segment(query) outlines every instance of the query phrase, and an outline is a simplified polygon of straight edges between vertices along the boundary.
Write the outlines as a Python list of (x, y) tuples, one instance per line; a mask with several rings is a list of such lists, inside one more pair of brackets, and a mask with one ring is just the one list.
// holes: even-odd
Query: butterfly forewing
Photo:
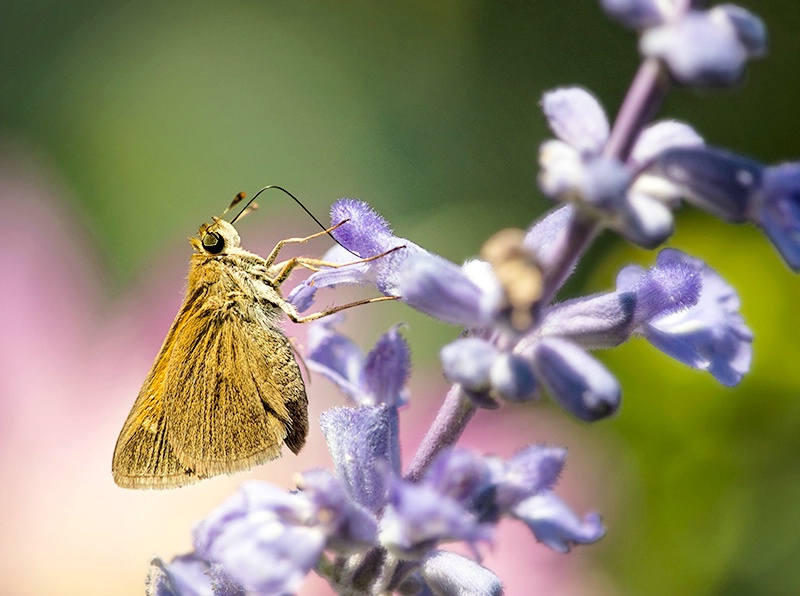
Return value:
[(125, 422), (116, 444), (112, 464), (112, 470), (115, 482), (120, 486), (128, 488), (169, 488), (193, 483), (200, 479), (193, 471), (179, 462), (167, 438), (164, 405), (163, 401), (167, 367), (174, 343), (176, 331), (186, 316), (192, 301), (191, 297), (185, 303), (172, 325), (152, 368)]

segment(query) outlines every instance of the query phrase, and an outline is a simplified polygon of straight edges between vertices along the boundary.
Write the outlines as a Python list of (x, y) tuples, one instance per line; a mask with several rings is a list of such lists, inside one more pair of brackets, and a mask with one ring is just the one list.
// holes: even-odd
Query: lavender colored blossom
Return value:
[(309, 350), (308, 361), (309, 367), (335, 383), (343, 393), (359, 405), (375, 405), (383, 403), (398, 406), (405, 404), (409, 396), (406, 385), (410, 371), (410, 352), (407, 344), (400, 334), (396, 325), (379, 339), (374, 348), (366, 356), (357, 345), (348, 338), (336, 332), (335, 328), (343, 319), (343, 315), (335, 315), (322, 320), (312, 326), (309, 335)]
[(385, 503), (392, 473), (399, 473), (399, 449), (391, 408), (384, 404), (378, 406), (342, 407), (334, 408), (327, 411), (321, 417), (320, 424), (336, 467), (337, 474), (345, 483), (351, 496), (359, 503), (372, 511), (377, 511)]
[[(691, 267), (700, 272), (702, 288), (696, 304), (686, 309), (679, 309), (648, 318), (635, 330), (660, 350), (689, 366), (708, 371), (722, 384), (730, 386), (737, 384), (750, 367), (752, 356), (752, 333), (739, 313), (740, 303), (735, 290), (707, 265), (676, 250), (665, 249), (658, 255), (657, 268)], [(620, 272), (617, 283), (618, 291), (628, 291), (641, 283), (644, 273), (638, 266), (629, 266)]]
[(656, 0), (600, 0), (604, 10), (625, 26), (641, 31), (640, 50), (644, 56), (663, 60), (672, 75), (681, 82), (694, 85), (726, 85), (736, 82), (741, 78), (748, 59), (762, 56), (766, 53), (767, 39), (766, 28), (760, 19), (741, 7), (730, 4), (722, 4), (707, 10), (696, 9), (698, 3), (686, 2), (660, 2)]
[(229, 574), (248, 589), (268, 593), (282, 593), (295, 591), (306, 574), (316, 565), (325, 544), (325, 531), (317, 524), (313, 505), (302, 495), (283, 491), (277, 487), (262, 483), (246, 483), (237, 493), (195, 528), (193, 539), (195, 551), (199, 557), (212, 563), (220, 563)]
[(576, 344), (557, 338), (547, 338), (533, 345), (530, 351), (534, 366), (538, 377), (547, 388), (549, 393), (565, 408), (578, 418), (587, 421), (595, 421), (609, 416), (616, 412), (620, 405), (621, 389), (617, 381), (605, 367)]
[(758, 18), (740, 7), (732, 5), (721, 5), (706, 11), (692, 10), (678, 18), (648, 29), (641, 35), (640, 50), (644, 56), (661, 59), (668, 65), (671, 74), (680, 82), (695, 85), (728, 85), (741, 79), (748, 59), (761, 56), (766, 52), (767, 37), (764, 25)]
[(603, 150), (609, 137), (609, 125), (604, 111), (597, 100), (585, 90), (578, 88), (565, 88), (546, 93), (542, 101), (543, 109), (551, 128), (558, 138), (544, 143), (540, 149), (540, 185), (545, 194), (558, 200), (571, 202), (636, 244), (651, 248), (663, 242), (672, 232), (674, 223), (671, 212), (673, 197), (663, 194), (663, 188), (653, 182), (652, 176), (641, 181), (637, 180), (638, 167), (649, 157), (670, 147), (702, 145), (702, 140), (688, 125), (677, 122), (663, 122), (655, 124), (642, 131), (632, 149), (632, 157), (626, 162), (604, 155)]

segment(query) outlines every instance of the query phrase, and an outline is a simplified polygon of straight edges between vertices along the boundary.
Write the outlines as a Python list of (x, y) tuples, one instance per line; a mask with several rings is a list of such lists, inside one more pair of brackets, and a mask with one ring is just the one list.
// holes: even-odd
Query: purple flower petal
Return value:
[(565, 235), (569, 227), (569, 223), (574, 215), (575, 208), (571, 203), (557, 208), (535, 223), (527, 232), (523, 244), (530, 252), (534, 254), (541, 263), (549, 263), (553, 261), (554, 255), (564, 243)]
[(317, 469), (304, 472), (298, 478), (297, 485), (315, 506), (318, 515), (328, 534), (326, 548), (333, 550), (339, 554), (348, 555), (376, 544), (377, 534), (377, 520), (371, 512), (351, 499), (340, 480), (327, 470)]
[(691, 126), (682, 122), (669, 120), (658, 122), (643, 129), (639, 135), (632, 149), (629, 164), (634, 168), (642, 166), (661, 153), (669, 149), (685, 147), (704, 147), (704, 140)]
[(605, 535), (605, 531), (599, 515), (595, 513), (589, 514), (582, 520), (557, 497), (552, 493), (545, 493), (530, 498), (523, 501), (514, 508), (514, 516), (524, 522), (532, 531), (538, 540), (555, 551), (564, 553), (569, 552), (574, 545), (594, 543)]
[(229, 574), (221, 564), (212, 564), (208, 572), (214, 596), (247, 596), (247, 591), (243, 585)]
[(333, 459), (338, 477), (343, 480), (352, 498), (371, 511), (378, 511), (386, 501), (390, 473), (399, 473), (399, 449), (397, 433), (396, 410), (382, 403), (376, 406), (338, 407), (327, 410), (320, 416), (320, 425)]
[(752, 333), (739, 313), (739, 300), (735, 290), (714, 271), (700, 260), (692, 258), (676, 250), (666, 249), (659, 254), (658, 266), (668, 266), (673, 263), (686, 263), (702, 271), (702, 289), (697, 303), (689, 309), (657, 317), (642, 326), (641, 332), (655, 347), (688, 366), (708, 371), (721, 383), (728, 386), (736, 385), (749, 369), (752, 357)]
[(367, 405), (385, 404), (396, 407), (404, 404), (407, 400), (405, 388), (410, 372), (410, 349), (404, 338), (399, 334), (398, 326), (394, 326), (386, 333), (380, 337), (375, 346), (368, 354), (364, 368), (364, 385), (368, 398), (360, 403)]
[(463, 269), (437, 256), (425, 253), (409, 257), (400, 269), (398, 279), (398, 291), (402, 301), (430, 316), (449, 323), (474, 328), (486, 327), (491, 323), (499, 305), (499, 292), (488, 291), (470, 279)]
[(542, 101), (542, 107), (551, 129), (558, 138), (568, 143), (583, 153), (597, 154), (601, 152), (608, 138), (609, 132), (609, 125), (603, 108), (594, 96), (584, 89), (574, 87), (557, 89), (544, 94)]
[(625, 201), (620, 203), (616, 210), (618, 215), (617, 219), (610, 222), (609, 226), (635, 244), (644, 248), (652, 249), (664, 242), (674, 232), (674, 219), (671, 210), (660, 201), (647, 194), (635, 192), (631, 189), (627, 194)]
[(370, 207), (367, 203), (354, 199), (343, 198), (336, 201), (331, 208), (331, 224), (335, 226), (346, 219), (349, 220), (331, 233), (336, 240), (349, 250), (364, 258), (380, 254), (392, 248), (398, 244), (397, 239), (390, 229), (387, 221)]
[(193, 541), (198, 555), (214, 563), (220, 563), (228, 573), (248, 590), (270, 593), (294, 592), (306, 574), (317, 564), (325, 543), (325, 530), (318, 525), (312, 503), (301, 494), (287, 492), (267, 483), (251, 482), (243, 485), (236, 494), (225, 502), (195, 527)]
[(676, 258), (679, 251), (665, 249), (659, 253), (656, 266), (641, 272), (637, 280), (633, 281), (633, 269), (621, 273), (618, 279), (624, 287), (618, 287), (618, 291), (625, 293), (631, 292), (635, 297), (635, 307), (633, 319), (631, 323), (632, 327), (636, 327), (655, 318), (664, 316), (690, 308), (698, 302), (702, 288), (702, 263), (691, 259)]
[(681, 82), (694, 85), (726, 85), (737, 82), (741, 77), (749, 54), (748, 47), (743, 44), (731, 20), (721, 11), (712, 11), (706, 12), (692, 11), (676, 21), (646, 30), (640, 38), (640, 50), (644, 56), (661, 59), (667, 64), (672, 75)]
[(514, 455), (504, 466), (502, 477), (498, 483), (496, 490), (496, 501), (501, 510), (508, 511), (527, 498), (537, 495), (542, 492), (551, 490), (555, 484), (564, 466), (567, 454), (564, 448), (542, 445), (535, 445), (524, 448)]
[(677, 187), (689, 202), (726, 220), (734, 222), (746, 221), (754, 192), (761, 186), (763, 166), (747, 158), (713, 148), (675, 148), (666, 151), (657, 156), (648, 171), (660, 175)]
[(788, 163), (782, 165), (766, 168), (764, 172), (762, 190), (755, 204), (753, 218), (763, 229), (789, 266), (795, 271), (800, 271), (800, 163)]
[(561, 337), (575, 342), (588, 349), (613, 347), (621, 344), (629, 338), (632, 328), (631, 324), (636, 303), (634, 295), (629, 293), (605, 293), (572, 299), (549, 307), (545, 312), (540, 327), (530, 341), (543, 337)]
[(338, 333), (335, 328), (343, 319), (343, 315), (334, 315), (315, 322), (310, 325), (308, 336), (309, 342), (309, 350), (307, 360), (310, 369), (326, 377), (338, 386), (342, 392), (349, 396), (355, 403), (362, 403), (365, 399), (363, 384), (363, 372), (365, 357), (360, 347), (347, 337)]
[(535, 376), (530, 364), (526, 359), (514, 354), (504, 352), (494, 359), (490, 373), (491, 388), (508, 401), (516, 403), (530, 401), (538, 396), (538, 387)]
[(502, 583), (494, 573), (472, 560), (452, 552), (439, 550), (426, 557), (422, 564), (421, 573), (426, 584), (433, 594), (443, 595), (482, 596), (501, 596), (503, 592)]
[(443, 541), (464, 541), (474, 546), (478, 541), (487, 541), (490, 536), (490, 527), (479, 523), (474, 516), (452, 498), (443, 495), (437, 490), (425, 484), (415, 484), (397, 480), (392, 486), (388, 505), (380, 522), (380, 541), (383, 546), (402, 557), (414, 559), (423, 556), (437, 544)]
[(465, 509), (477, 513), (482, 520), (495, 507), (493, 502), (496, 474), (490, 459), (464, 449), (451, 449), (441, 453), (432, 463), (423, 479), (423, 483), (437, 491), (441, 495), (452, 499), (458, 503)]
[(469, 337), (458, 339), (443, 347), (440, 353), (444, 374), (452, 383), (459, 383), (468, 390), (475, 391), (484, 391), (490, 387), (490, 373), (494, 360), (499, 354), (499, 350), (492, 344), (482, 339)]
[(621, 392), (618, 382), (605, 367), (575, 344), (558, 338), (545, 338), (532, 347), (533, 362), (538, 378), (556, 400), (572, 414), (585, 421), (595, 421), (612, 415), (619, 407)]
[(740, 6), (729, 4), (721, 4), (711, 9), (709, 13), (714, 16), (723, 16), (735, 30), (739, 40), (745, 48), (750, 57), (761, 57), (767, 53), (768, 37), (765, 24), (760, 18)]

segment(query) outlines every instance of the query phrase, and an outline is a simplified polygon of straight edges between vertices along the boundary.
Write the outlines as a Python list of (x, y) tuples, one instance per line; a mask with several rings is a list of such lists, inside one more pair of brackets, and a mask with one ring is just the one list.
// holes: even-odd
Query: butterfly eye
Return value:
[(223, 250), (224, 246), (224, 239), (217, 233), (213, 232), (204, 233), (202, 240), (203, 247), (208, 253), (217, 254)]

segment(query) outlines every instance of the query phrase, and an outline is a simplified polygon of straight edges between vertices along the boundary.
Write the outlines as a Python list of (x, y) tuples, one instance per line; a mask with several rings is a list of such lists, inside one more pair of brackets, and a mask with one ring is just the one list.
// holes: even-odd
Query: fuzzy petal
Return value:
[(678, 148), (668, 150), (657, 156), (648, 171), (664, 177), (683, 193), (687, 201), (728, 221), (737, 222), (745, 221), (751, 208), (751, 201), (757, 189), (761, 186), (763, 169), (761, 165), (748, 158), (714, 148)]
[(368, 399), (362, 402), (365, 405), (374, 405), (383, 403), (394, 407), (398, 407), (404, 404), (407, 398), (405, 387), (410, 374), (410, 350), (406, 341), (399, 333), (398, 326), (394, 326), (377, 341), (375, 347), (368, 353), (364, 367), (364, 385)]
[(472, 281), (461, 268), (437, 256), (429, 254), (421, 254), (408, 258), (400, 270), (398, 278), (398, 290), (402, 301), (430, 316), (449, 323), (474, 328), (486, 327), (492, 322), (499, 305), (497, 292), (488, 292)]
[(676, 21), (644, 31), (640, 41), (640, 50), (644, 56), (661, 59), (667, 64), (672, 75), (678, 80), (686, 84), (705, 86), (729, 85), (740, 80), (749, 54), (748, 47), (743, 44), (731, 20), (722, 13), (693, 11)]
[(658, 266), (674, 263), (686, 263), (702, 271), (702, 289), (697, 303), (691, 308), (656, 318), (643, 326), (641, 332), (655, 347), (688, 366), (708, 371), (721, 383), (728, 386), (736, 385), (749, 369), (752, 357), (752, 332), (746, 325), (739, 311), (740, 304), (736, 291), (713, 270), (702, 262), (676, 250), (666, 250), (659, 253)]
[(459, 383), (467, 389), (473, 391), (480, 391), (488, 389), (490, 385), (490, 372), (494, 361), (499, 354), (498, 349), (490, 343), (480, 338), (461, 338), (445, 346), (440, 353), (443, 369), (446, 376), (451, 382)]
[(377, 511), (385, 504), (391, 472), (397, 473), (399, 466), (399, 449), (396, 425), (396, 410), (384, 404), (376, 406), (336, 407), (323, 412), (320, 418), (320, 425), (335, 465), (338, 477), (342, 479), (353, 499), (371, 511)]
[(434, 552), (423, 561), (421, 570), (423, 579), (430, 590), (435, 594), (441, 596), (501, 596), (503, 592), (502, 584), (499, 578), (489, 570), (472, 560), (452, 552), (439, 550)]
[(363, 372), (365, 357), (360, 347), (351, 340), (334, 329), (343, 319), (343, 315), (334, 315), (315, 322), (310, 325), (308, 336), (309, 340), (309, 350), (307, 360), (309, 367), (314, 371), (326, 377), (338, 386), (342, 392), (349, 396), (356, 403), (362, 403), (366, 398), (363, 386)]
[(325, 530), (314, 523), (316, 518), (313, 506), (303, 495), (286, 492), (268, 483), (251, 482), (243, 485), (238, 492), (220, 506), (205, 520), (195, 527), (193, 540), (197, 554), (213, 563), (220, 563), (228, 573), (250, 591), (270, 593), (294, 592), (305, 576), (317, 564), (325, 543)]

